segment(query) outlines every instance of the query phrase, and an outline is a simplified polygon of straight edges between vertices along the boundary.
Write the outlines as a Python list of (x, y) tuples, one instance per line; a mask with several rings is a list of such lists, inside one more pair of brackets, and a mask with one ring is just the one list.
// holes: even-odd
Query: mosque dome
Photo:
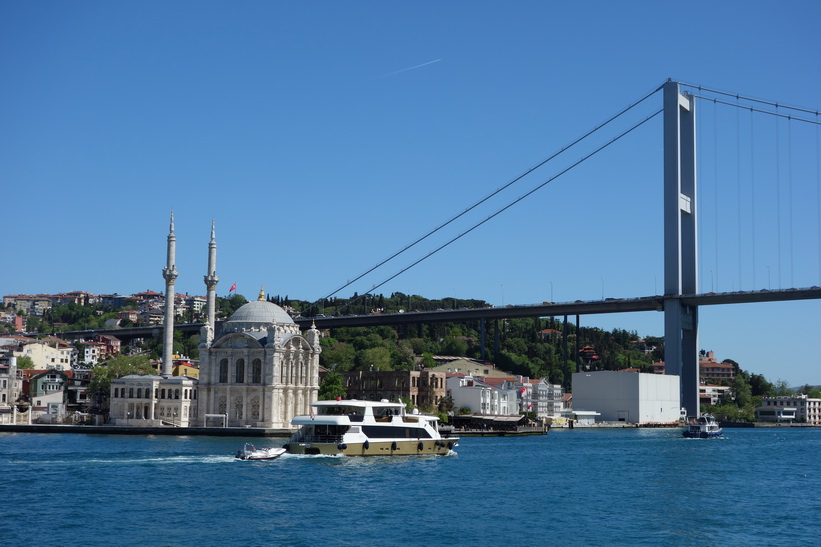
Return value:
[(248, 324), (295, 324), (293, 320), (285, 310), (278, 306), (270, 302), (263, 300), (258, 300), (245, 304), (235, 311), (228, 320), (229, 324), (241, 323)]

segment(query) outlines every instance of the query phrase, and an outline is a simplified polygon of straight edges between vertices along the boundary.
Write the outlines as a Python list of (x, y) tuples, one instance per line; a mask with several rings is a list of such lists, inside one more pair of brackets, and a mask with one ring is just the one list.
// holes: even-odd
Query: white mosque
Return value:
[(216, 271), (216, 240), (213, 220), (208, 255), (208, 274), (204, 277), (207, 290), (207, 321), (201, 330), (199, 379), (171, 376), (172, 365), (174, 284), (176, 278), (174, 220), (172, 212), (168, 242), (167, 264), (162, 273), (166, 281), (166, 301), (162, 371), (160, 376), (128, 376), (111, 381), (110, 415), (112, 424), (134, 426), (154, 426), (171, 425), (183, 427), (223, 426), (287, 429), (294, 415), (309, 413), (311, 403), (317, 399), (319, 371), (320, 334), (314, 325), (303, 335), (288, 313), (278, 306), (265, 300), (262, 289), (258, 300), (242, 305), (223, 325), (221, 331), (215, 335)]

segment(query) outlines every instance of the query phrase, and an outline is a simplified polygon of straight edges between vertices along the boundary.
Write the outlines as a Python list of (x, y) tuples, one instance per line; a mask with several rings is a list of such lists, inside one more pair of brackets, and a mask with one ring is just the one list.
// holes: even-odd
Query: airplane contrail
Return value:
[(427, 62), (414, 66), (406, 68), (387, 74), (382, 77), (385, 77), (395, 75), (404, 72), (416, 69), (438, 62), (442, 60), (441, 58)]

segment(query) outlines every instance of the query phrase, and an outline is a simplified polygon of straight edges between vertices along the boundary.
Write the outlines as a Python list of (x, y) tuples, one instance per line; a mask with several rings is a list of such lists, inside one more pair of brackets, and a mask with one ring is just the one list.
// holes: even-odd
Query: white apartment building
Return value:
[(15, 412), (13, 404), (19, 396), (21, 387), (21, 380), (17, 377), (16, 357), (10, 356), (0, 359), (0, 423), (14, 423), (14, 418)]
[(535, 412), (538, 417), (557, 417), (561, 415), (563, 408), (562, 393), (562, 389), (560, 385), (550, 384), (545, 378), (540, 379), (532, 379), (528, 382), (523, 382), (519, 392), (521, 396), (520, 401), (520, 410), (523, 412)]
[(756, 408), (756, 421), (789, 422), (793, 421), (815, 425), (821, 425), (821, 399), (809, 398), (805, 395), (790, 395), (792, 396), (762, 397), (762, 405)]
[(453, 376), (447, 379), (447, 390), (453, 400), (455, 408), (469, 408), (474, 414), (504, 416), (519, 415), (519, 404), (516, 389), (504, 389), (489, 385), (475, 379), (471, 376)]

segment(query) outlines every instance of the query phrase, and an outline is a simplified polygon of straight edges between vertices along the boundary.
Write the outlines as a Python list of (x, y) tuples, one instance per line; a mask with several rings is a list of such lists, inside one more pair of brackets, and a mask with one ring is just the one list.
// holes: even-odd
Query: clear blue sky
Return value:
[[(97, 293), (162, 290), (169, 211), (176, 214), (178, 291), (203, 295), (210, 222), (217, 221), (219, 294), (236, 282), (240, 293), (252, 299), (263, 283), (267, 293), (306, 299), (322, 297), (523, 172), (664, 82), (668, 78), (796, 106), (820, 108), (821, 3), (695, 2), (686, 5), (656, 2), (163, 2), (6, 2), (0, 3), (0, 179), (5, 226), (1, 294), (89, 291)], [(377, 290), (440, 297), (479, 298), (496, 305), (651, 295), (662, 292), (661, 121), (658, 117), (584, 164)], [(819, 285), (817, 131), (739, 114), (700, 101), (701, 287), (703, 291)], [(821, 303), (815, 301), (701, 309), (700, 346), (772, 380), (821, 384)], [(366, 291), (593, 150), (591, 144), (549, 165), (381, 269), (341, 292), (340, 297)], [(663, 335), (662, 313), (583, 317), (583, 325), (634, 330), (641, 335)], [(662, 104), (656, 95), (633, 118), (595, 141), (600, 144)], [(758, 201), (747, 191), (753, 170)]]

